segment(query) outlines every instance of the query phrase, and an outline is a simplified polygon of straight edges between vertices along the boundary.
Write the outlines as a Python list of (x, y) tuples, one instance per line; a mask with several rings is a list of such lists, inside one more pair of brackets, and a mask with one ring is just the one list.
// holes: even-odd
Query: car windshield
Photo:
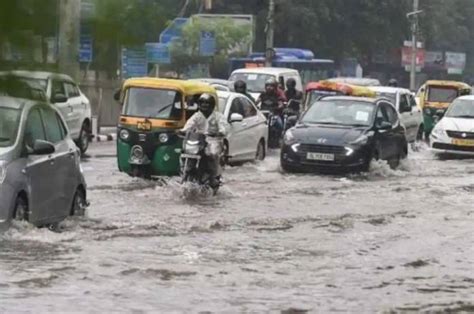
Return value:
[(427, 98), (428, 102), (435, 102), (450, 103), (456, 99), (459, 95), (458, 89), (451, 87), (431, 86), (428, 90), (428, 94)]
[(167, 119), (178, 120), (181, 118), (182, 108), (182, 97), (180, 93), (173, 90), (142, 88), (133, 87), (128, 89), (125, 102), (124, 110), (124, 114), (130, 116), (151, 118), (158, 119)]
[(224, 113), (228, 99), (228, 97), (221, 97), (217, 98), (219, 99), (219, 108), (218, 108), (221, 113)]
[(275, 79), (274, 75), (265, 74), (251, 73), (234, 73), (229, 80), (235, 82), (239, 80), (245, 81), (247, 85), (247, 91), (253, 93), (261, 93), (265, 91), (265, 82), (270, 79)]
[(383, 92), (376, 92), (378, 97), (380, 97), (387, 98), (392, 104), (396, 104), (396, 95), (395, 93)]
[(446, 117), (459, 118), (474, 118), (474, 101), (472, 100), (458, 99), (453, 102), (448, 111), (446, 114)]
[(14, 143), (16, 138), (19, 121), (20, 115), (20, 110), (10, 108), (0, 107), (0, 147), (6, 147), (10, 146)]
[(8, 96), (17, 98), (21, 98), (38, 101), (45, 101), (46, 99), (45, 92), (39, 84), (39, 83), (34, 80), (31, 80), (12, 76), (0, 77), (0, 96)]
[(314, 103), (303, 116), (301, 121), (302, 123), (317, 124), (329, 124), (355, 126), (370, 126), (373, 119), (375, 108), (373, 104), (367, 102), (350, 100), (322, 100)]

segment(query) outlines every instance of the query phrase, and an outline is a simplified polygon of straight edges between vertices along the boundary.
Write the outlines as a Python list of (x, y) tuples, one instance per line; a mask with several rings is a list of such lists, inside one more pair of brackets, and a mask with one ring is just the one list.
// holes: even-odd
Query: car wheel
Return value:
[(425, 126), (421, 125), (420, 126), (417, 133), (416, 140), (417, 141), (421, 141), (423, 140), (424, 132), (424, 127)]
[(71, 208), (70, 215), (73, 216), (83, 216), (85, 213), (87, 207), (87, 203), (85, 193), (83, 189), (82, 188), (78, 188), (75, 194)]
[(397, 156), (389, 160), (388, 159), (388, 163), (391, 169), (393, 170), (397, 169), (400, 164), (401, 157), (402, 156), (398, 155)]
[(28, 221), (28, 204), (24, 197), (19, 196), (16, 201), (14, 210), (13, 215), (13, 219), (17, 221)]
[(84, 122), (81, 129), (79, 138), (77, 142), (77, 146), (78, 146), (82, 154), (84, 154), (87, 150), (89, 146), (90, 140), (90, 131), (87, 123), (85, 122)]
[(223, 153), (220, 158), (220, 163), (221, 167), (226, 167), (224, 166), (228, 164), (229, 147), (228, 143), (225, 141), (224, 140), (223, 147)]
[(257, 147), (256, 158), (256, 160), (261, 161), (263, 161), (264, 160), (266, 156), (266, 152), (264, 142), (263, 140), (260, 140)]

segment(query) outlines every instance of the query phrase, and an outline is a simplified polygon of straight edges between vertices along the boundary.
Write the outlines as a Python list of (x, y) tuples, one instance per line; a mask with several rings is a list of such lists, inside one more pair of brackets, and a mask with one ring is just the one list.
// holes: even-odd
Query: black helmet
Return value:
[(235, 92), (240, 93), (246, 93), (247, 89), (247, 85), (245, 81), (241, 80), (239, 80), (234, 83), (234, 88)]
[(291, 89), (292, 90), (296, 88), (296, 80), (294, 78), (290, 78), (286, 81), (286, 85), (287, 89)]
[(398, 87), (398, 81), (395, 79), (393, 78), (389, 80), (388, 85), (388, 86), (393, 87)]
[(212, 113), (213, 112), (216, 105), (216, 101), (214, 97), (210, 94), (204, 93), (199, 98), (198, 102), (199, 106), (199, 110), (207, 117), (209, 117)]

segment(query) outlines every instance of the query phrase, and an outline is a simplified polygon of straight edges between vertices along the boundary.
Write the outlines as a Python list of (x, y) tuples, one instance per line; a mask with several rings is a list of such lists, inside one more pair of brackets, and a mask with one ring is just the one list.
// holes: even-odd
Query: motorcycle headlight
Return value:
[(361, 135), (360, 137), (353, 141), (348, 144), (355, 145), (363, 145), (367, 144), (369, 138), (365, 135)]
[(130, 138), (130, 134), (128, 130), (124, 129), (122, 129), (119, 133), (120, 140), (121, 139), (125, 141), (129, 139)]
[(185, 148), (185, 153), (190, 154), (191, 154), (195, 155), (199, 153), (199, 144), (194, 144), (186, 143)]
[(5, 180), (7, 171), (6, 164), (2, 162), (0, 162), (0, 184), (3, 184), (4, 180)]
[(161, 133), (159, 136), (159, 141), (162, 143), (166, 143), (169, 139), (169, 138), (168, 134), (164, 133)]

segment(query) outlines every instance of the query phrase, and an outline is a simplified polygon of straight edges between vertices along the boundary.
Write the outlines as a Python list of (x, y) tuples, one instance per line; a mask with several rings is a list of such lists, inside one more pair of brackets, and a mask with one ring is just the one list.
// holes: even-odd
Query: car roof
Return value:
[(233, 73), (245, 73), (266, 74), (271, 74), (276, 75), (287, 72), (298, 72), (297, 70), (288, 68), (265, 67), (258, 67), (256, 68), (244, 68), (235, 70)]
[(0, 76), (12, 75), (15, 76), (34, 79), (41, 79), (46, 80), (50, 78), (57, 78), (70, 81), (72, 82), (73, 80), (70, 76), (63, 74), (51, 72), (39, 71), (29, 71), (17, 70), (15, 71), (2, 71), (0, 72)]
[(0, 107), (12, 109), (18, 109), (20, 110), (26, 107), (30, 107), (38, 103), (37, 101), (27, 100), (29, 99), (18, 98), (7, 96), (0, 96)]
[(195, 78), (193, 79), (189, 79), (189, 81), (198, 81), (208, 83), (214, 83), (224, 85), (228, 84), (231, 81), (227, 80), (214, 78)]
[(411, 91), (407, 89), (403, 88), (396, 87), (382, 86), (368, 86), (366, 87), (373, 91), (383, 93), (395, 93), (399, 92), (411, 94)]
[(245, 95), (238, 93), (229, 91), (217, 91), (217, 96), (221, 98), (227, 98), (232, 96), (234, 97), (239, 96), (246, 97)]
[(464, 96), (459, 97), (456, 99), (463, 100), (469, 100), (474, 101), (474, 95), (466, 95)]
[(324, 97), (319, 101), (332, 100), (341, 100), (352, 101), (365, 102), (374, 104), (380, 99), (366, 97), (348, 96), (326, 96), (328, 97)]

